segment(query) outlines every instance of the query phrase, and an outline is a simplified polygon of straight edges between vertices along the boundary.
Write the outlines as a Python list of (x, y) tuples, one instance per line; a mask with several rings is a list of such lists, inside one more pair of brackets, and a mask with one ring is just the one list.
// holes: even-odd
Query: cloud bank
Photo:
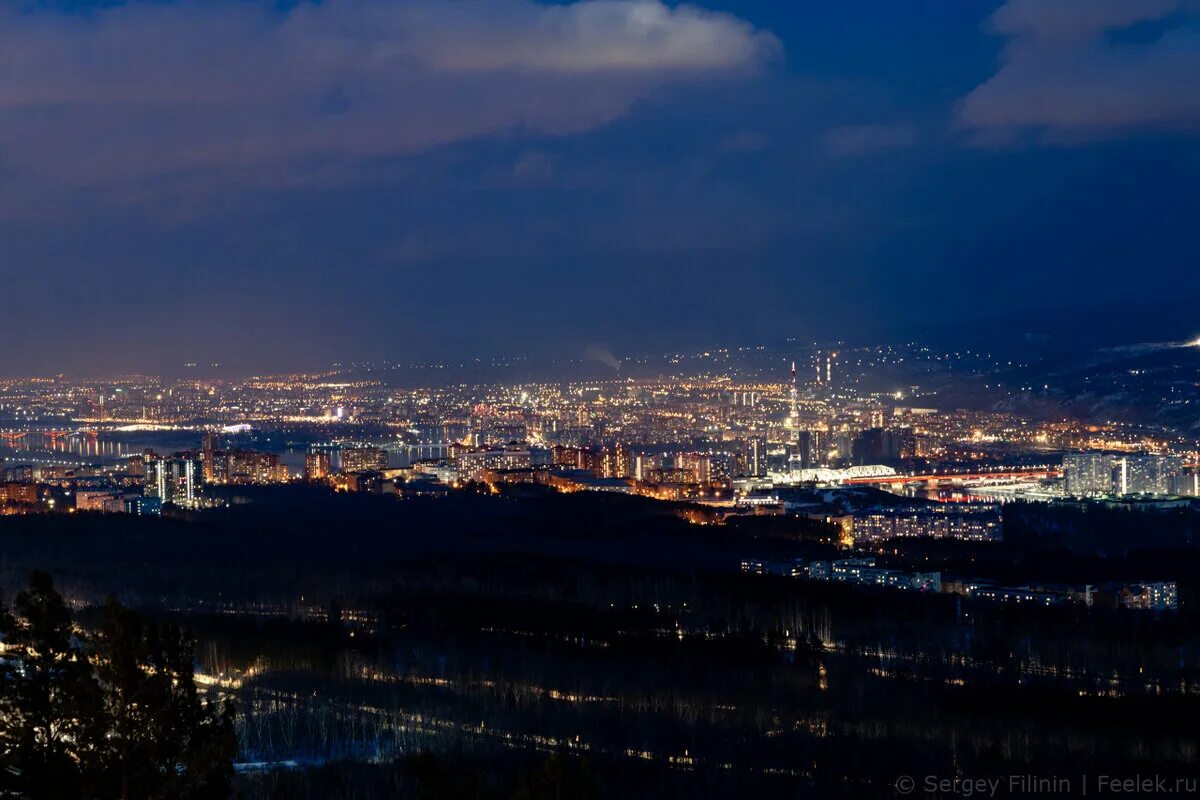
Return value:
[(1008, 39), (998, 72), (964, 98), (958, 121), (964, 128), (987, 137), (1017, 135), (1031, 131), (1046, 140), (1065, 142), (1106, 138), (1132, 131), (1200, 131), (1200, 4), (1194, 0), (1010, 0), (991, 17), (990, 29)]
[(565, 5), (545, 5), (527, 0), (335, 0), (319, 4), (302, 3), (284, 11), (265, 3), (182, 0), (169, 3), (137, 2), (75, 14), (7, 7), (0, 11), (0, 191), (18, 179), (82, 186), (223, 171), (282, 179), (307, 166), (403, 155), (473, 138), (524, 131), (554, 135), (584, 131), (616, 119), (647, 94), (672, 82), (709, 80), (759, 69), (780, 52), (778, 39), (733, 16), (650, 0), (583, 0)]

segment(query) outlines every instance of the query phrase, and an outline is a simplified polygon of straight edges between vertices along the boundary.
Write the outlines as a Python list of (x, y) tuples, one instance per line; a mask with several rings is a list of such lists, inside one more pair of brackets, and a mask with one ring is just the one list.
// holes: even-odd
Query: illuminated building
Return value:
[(125, 513), (137, 516), (156, 516), (161, 515), (163, 506), (162, 500), (158, 497), (138, 496), (133, 496), (124, 498), (124, 503)]
[(765, 437), (755, 436), (748, 439), (746, 445), (746, 474), (752, 476), (762, 476), (767, 474), (767, 441)]
[(322, 480), (330, 476), (332, 472), (331, 465), (331, 458), (329, 452), (319, 451), (314, 451), (307, 454), (305, 460), (305, 479), (311, 481)]
[(914, 572), (878, 567), (871, 556), (830, 561), (812, 561), (772, 562), (753, 559), (742, 560), (740, 564), (742, 573), (763, 575), (772, 574), (812, 580), (877, 586), (897, 589), (936, 592), (942, 591), (942, 581), (940, 572)]
[(203, 466), (203, 474), (205, 482), (212, 483), (217, 480), (217, 474), (216, 459), (218, 454), (217, 441), (217, 436), (215, 432), (209, 431), (204, 435), (201, 453), (201, 459)]
[(629, 449), (621, 444), (617, 444), (614, 451), (614, 455), (615, 469), (614, 474), (608, 477), (626, 478), (633, 475), (634, 468), (633, 457)]
[(1123, 494), (1170, 494), (1174, 480), (1183, 470), (1183, 458), (1176, 457), (1152, 455), (1126, 456), (1120, 459), (1117, 465), (1117, 477), (1119, 492)]
[(736, 471), (736, 460), (729, 453), (712, 453), (702, 457), (698, 474), (701, 483), (728, 485)]
[(236, 449), (228, 451), (224, 454), (225, 468), (225, 480), (232, 483), (260, 484), (277, 482), (286, 479), (286, 473), (277, 454), (257, 451)]
[(640, 479), (648, 483), (657, 484), (685, 484), (697, 482), (695, 472), (692, 468), (680, 467), (663, 467), (644, 470), (644, 478)]
[(199, 497), (198, 486), (202, 473), (202, 467), (199, 460), (191, 457), (155, 458), (146, 461), (144, 481), (145, 496), (157, 498), (164, 504), (170, 503), (183, 506), (194, 506)]
[(589, 452), (583, 448), (560, 445), (555, 445), (551, 451), (551, 463), (556, 467), (572, 469), (589, 469)]
[(3, 477), (5, 482), (12, 483), (32, 483), (35, 479), (34, 469), (33, 465), (27, 464), (20, 464), (5, 467), (3, 471)]
[(378, 471), (365, 470), (363, 471), (345, 472), (330, 477), (335, 490), (344, 492), (359, 493), (382, 494), (384, 485), (384, 475)]
[(1175, 475), (1172, 481), (1171, 492), (1172, 494), (1195, 497), (1200, 496), (1200, 471), (1193, 470), (1189, 472), (1181, 471)]
[(475, 446), (458, 441), (455, 441), (448, 447), (447, 454), (448, 459), (452, 462), (456, 462), (459, 457), (463, 454), (473, 452)]
[(462, 454), (457, 458), (456, 465), (459, 479), (463, 481), (481, 481), (486, 471), (516, 470), (532, 468), (532, 456), (529, 450), (487, 450)]
[(648, 454), (639, 454), (635, 457), (634, 474), (635, 478), (639, 481), (649, 481), (648, 473), (652, 470), (661, 469), (662, 465), (662, 459), (660, 456)]
[(540, 484), (545, 485), (550, 483), (551, 471), (545, 466), (526, 469), (485, 470), (481, 478), (483, 482), (491, 484)]
[(941, 592), (941, 576), (939, 572), (909, 572), (893, 569), (876, 567), (875, 558), (850, 558), (830, 562), (829, 579), (838, 582), (883, 586), (891, 588)]
[(678, 482), (695, 483), (706, 483), (708, 479), (708, 463), (706, 457), (699, 453), (681, 453), (676, 456), (675, 463), (676, 467), (687, 472), (689, 477), (684, 481)]
[(57, 482), (61, 485), (65, 485), (66, 481), (74, 476), (75, 472), (73, 468), (56, 465), (41, 466), (37, 471), (39, 480), (43, 483), (53, 483)]
[(1084, 496), (1112, 493), (1114, 484), (1113, 475), (1116, 457), (1101, 453), (1068, 454), (1063, 460), (1063, 470), (1067, 495)]
[(356, 448), (343, 448), (340, 452), (340, 460), (341, 472), (347, 473), (371, 471), (382, 471), (388, 469), (388, 459), (386, 449), (372, 447), (360, 447)]
[(39, 499), (39, 492), (36, 484), (29, 482), (7, 482), (0, 485), (0, 505), (8, 503), (27, 505), (36, 504)]
[(1114, 494), (1169, 494), (1179, 488), (1183, 474), (1183, 459), (1173, 456), (1147, 455), (1117, 455), (1101, 453), (1068, 454), (1062, 461), (1067, 495), (1088, 496)]
[(820, 431), (798, 431), (796, 444), (799, 467), (803, 469), (809, 469), (827, 465), (823, 450), (825, 445), (825, 434)]
[(1121, 605), (1127, 608), (1157, 611), (1174, 610), (1178, 608), (1178, 591), (1176, 582), (1152, 582), (1128, 586), (1119, 595)]
[(1001, 515), (999, 507), (991, 504), (941, 504), (925, 506), (888, 507), (854, 515), (851, 535), (855, 543), (876, 542), (899, 538), (940, 538), (979, 541), (999, 541), (1002, 537)]
[(1057, 605), (1067, 602), (1068, 598), (1064, 593), (1023, 586), (1021, 587), (983, 587), (975, 589), (971, 596), (977, 599), (1004, 604), (1050, 606)]
[(124, 497), (119, 493), (111, 491), (97, 490), (82, 490), (75, 493), (75, 508), (79, 511), (92, 511), (106, 513), (120, 513), (124, 511)]
[[(759, 397), (759, 393), (755, 391), (743, 391), (741, 392), (735, 391), (731, 393), (731, 404), (735, 406), (754, 407), (758, 404)], [(793, 372), (794, 370), (794, 361), (793, 363)]]
[(606, 478), (621, 478), (633, 476), (634, 466), (630, 452), (627, 448), (618, 443), (613, 449), (604, 449), (601, 454), (600, 475)]
[(127, 460), (127, 471), (130, 476), (135, 477), (144, 477), (145, 473), (145, 463), (148, 457), (144, 454), (130, 456)]

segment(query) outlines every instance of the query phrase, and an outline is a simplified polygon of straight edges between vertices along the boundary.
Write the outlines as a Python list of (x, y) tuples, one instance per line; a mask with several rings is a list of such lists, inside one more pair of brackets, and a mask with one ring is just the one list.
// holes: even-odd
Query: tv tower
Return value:
[(797, 428), (798, 422), (798, 392), (796, 362), (793, 360), (791, 364), (790, 412), (788, 426), (793, 429)]

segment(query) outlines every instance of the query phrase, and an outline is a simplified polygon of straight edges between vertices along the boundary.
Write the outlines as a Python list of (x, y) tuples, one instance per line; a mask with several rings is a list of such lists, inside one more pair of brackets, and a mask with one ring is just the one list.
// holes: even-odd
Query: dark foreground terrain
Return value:
[[(203, 690), (236, 701), (237, 787), (246, 798), (384, 797), (891, 796), (900, 776), (1195, 775), (1200, 765), (1200, 619), (1188, 608), (1169, 614), (1070, 607), (1011, 609), (946, 596), (737, 574), (740, 557), (830, 556), (829, 532), (815, 522), (699, 526), (686, 508), (635, 498), (587, 494), (457, 492), (442, 500), (348, 496), (292, 487), (237, 492), (231, 508), (167, 520), (89, 515), (0, 518), (0, 565), (7, 599), (35, 567), (49, 571), (85, 628), (100, 626), (109, 594), (150, 618), (181, 624), (196, 640), (196, 680)], [(1014, 540), (986, 549), (919, 543), (893, 557), (1009, 575), (1025, 565), (1050, 579), (1088, 572), (1118, 579), (1131, 561), (1142, 571), (1170, 569), (1185, 599), (1195, 594), (1197, 565), (1193, 551), (1081, 553), (1052, 538), (1039, 545), (1039, 524), (1027, 508), (1015, 517)]]

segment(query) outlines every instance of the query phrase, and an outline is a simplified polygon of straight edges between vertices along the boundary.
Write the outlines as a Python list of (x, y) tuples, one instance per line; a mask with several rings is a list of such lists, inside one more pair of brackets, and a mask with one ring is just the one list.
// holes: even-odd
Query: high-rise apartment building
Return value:
[(747, 439), (745, 457), (746, 473), (751, 476), (759, 477), (767, 474), (767, 439), (762, 436), (754, 436)]
[(146, 496), (157, 498), (163, 502), (183, 506), (194, 506), (199, 498), (199, 485), (202, 475), (202, 466), (198, 458), (186, 457), (152, 458), (145, 461), (144, 491)]
[(319, 451), (315, 451), (307, 454), (305, 460), (305, 479), (311, 481), (322, 480), (330, 476), (332, 472), (331, 465), (331, 458), (329, 452)]
[(1097, 453), (1078, 453), (1064, 456), (1063, 463), (1066, 493), (1075, 496), (1086, 496), (1116, 494), (1169, 494), (1178, 490), (1184, 470), (1182, 458), (1175, 456), (1149, 455), (1128, 455)]
[(358, 447), (354, 448), (343, 448), (340, 452), (341, 472), (347, 473), (371, 471), (382, 471), (388, 469), (388, 462), (387, 451), (381, 448), (369, 447)]

